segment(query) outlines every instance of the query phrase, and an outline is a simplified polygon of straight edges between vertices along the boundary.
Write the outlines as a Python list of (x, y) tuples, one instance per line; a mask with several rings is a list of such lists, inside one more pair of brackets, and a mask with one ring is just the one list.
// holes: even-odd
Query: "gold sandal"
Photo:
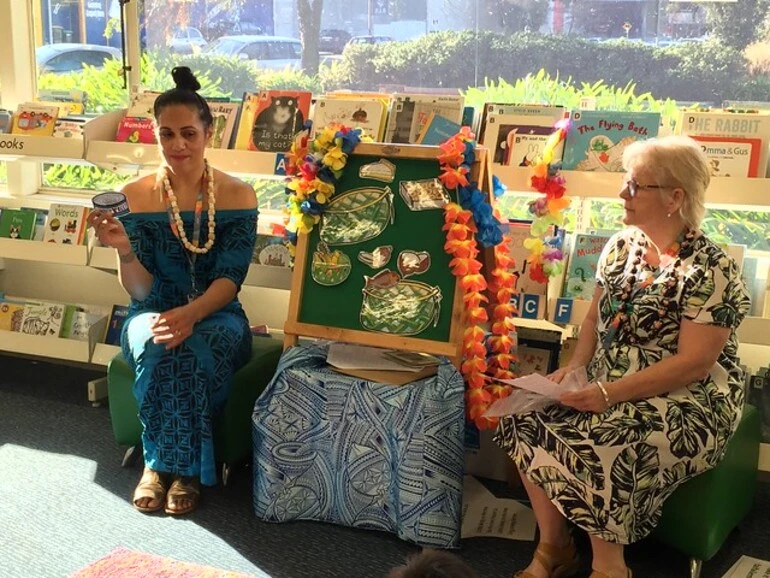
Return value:
[[(592, 570), (592, 572), (589, 577), (590, 578), (609, 578), (608, 576), (603, 573), (600, 572), (595, 570)], [(629, 567), (628, 569), (627, 567), (627, 578), (632, 578), (632, 572)]]
[[(165, 512), (171, 515), (183, 515), (191, 512), (197, 508), (200, 496), (200, 486), (196, 477), (190, 477), (180, 476), (175, 478), (168, 490), (166, 495)], [(181, 501), (188, 501), (189, 505), (185, 508), (181, 508), (177, 507), (177, 503)]]
[[(537, 547), (534, 553), (534, 559), (538, 561), (542, 567), (549, 571), (548, 578), (566, 578), (574, 575), (579, 571), (580, 563), (578, 553), (573, 540), (570, 537), (570, 541), (567, 546), (560, 548), (552, 544), (546, 543), (540, 543)], [(537, 578), (529, 572), (522, 571), (515, 574), (513, 578)]]
[[(146, 513), (152, 513), (158, 511), (163, 508), (167, 492), (168, 484), (165, 474), (157, 472), (145, 467), (143, 474), (138, 484), (135, 489), (132, 499), (134, 507), (141, 512)], [(151, 501), (150, 504), (157, 503), (149, 506), (140, 506), (138, 502), (148, 497)]]

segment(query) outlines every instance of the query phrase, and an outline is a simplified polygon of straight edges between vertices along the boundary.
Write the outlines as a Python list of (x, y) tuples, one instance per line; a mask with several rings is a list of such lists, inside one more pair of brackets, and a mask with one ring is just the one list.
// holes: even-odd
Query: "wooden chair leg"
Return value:
[(690, 578), (700, 578), (702, 567), (702, 561), (695, 558), (690, 558)]

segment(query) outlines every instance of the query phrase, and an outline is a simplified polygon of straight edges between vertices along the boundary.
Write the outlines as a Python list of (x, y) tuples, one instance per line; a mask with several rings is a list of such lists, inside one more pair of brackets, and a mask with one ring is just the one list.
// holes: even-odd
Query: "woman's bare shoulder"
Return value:
[(153, 212), (165, 210), (156, 175), (150, 174), (138, 178), (127, 183), (121, 188), (121, 192), (126, 195), (131, 212)]
[(252, 186), (237, 178), (217, 170), (214, 177), (217, 183), (217, 197), (216, 199), (217, 207), (224, 210), (233, 209), (256, 209), (257, 205), (257, 200), (256, 193)]

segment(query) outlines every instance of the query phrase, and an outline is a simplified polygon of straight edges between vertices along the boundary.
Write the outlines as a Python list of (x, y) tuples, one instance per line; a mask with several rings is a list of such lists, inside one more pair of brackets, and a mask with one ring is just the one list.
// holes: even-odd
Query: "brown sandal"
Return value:
[[(135, 489), (132, 499), (134, 507), (141, 512), (146, 513), (152, 513), (163, 509), (168, 487), (168, 482), (165, 475), (145, 467), (143, 474), (138, 484)], [(149, 503), (158, 502), (150, 506), (140, 506), (138, 502), (148, 497), (152, 502)]]
[[(539, 562), (542, 567), (549, 571), (549, 578), (566, 578), (575, 575), (580, 568), (580, 562), (577, 550), (575, 546), (574, 542), (571, 538), (569, 544), (561, 548), (549, 543), (540, 543), (537, 547), (534, 553), (534, 559)], [(513, 578), (536, 578), (531, 572), (522, 571), (515, 574)]]
[[(168, 490), (166, 495), (165, 512), (171, 515), (183, 515), (191, 512), (197, 508), (200, 496), (200, 486), (196, 477), (190, 477), (180, 476), (175, 478)], [(181, 501), (186, 501), (190, 504), (185, 508), (180, 508), (176, 505)]]

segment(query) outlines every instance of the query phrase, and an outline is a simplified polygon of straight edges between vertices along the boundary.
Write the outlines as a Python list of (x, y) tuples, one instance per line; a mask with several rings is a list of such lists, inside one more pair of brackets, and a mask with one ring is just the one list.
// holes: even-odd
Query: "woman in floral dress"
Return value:
[(624, 203), (626, 229), (612, 236), (603, 250), (597, 269), (597, 288), (570, 365), (549, 376), (557, 382), (576, 367), (587, 366), (590, 384), (584, 389), (562, 395), (561, 403), (541, 411), (503, 418), (495, 438), (515, 462), (532, 503), (541, 536), (533, 561), (519, 576), (525, 578), (572, 576), (580, 567), (566, 520), (588, 532), (592, 548), (592, 578), (624, 578), (632, 576), (624, 561), (624, 546), (649, 535), (660, 519), (662, 503), (683, 482), (717, 465), (740, 419), (744, 399), (743, 373), (738, 364), (736, 330), (751, 304), (734, 260), (699, 231), (710, 174), (708, 162), (696, 142), (686, 137), (667, 137), (634, 143), (624, 151), (624, 175), (620, 196)]

